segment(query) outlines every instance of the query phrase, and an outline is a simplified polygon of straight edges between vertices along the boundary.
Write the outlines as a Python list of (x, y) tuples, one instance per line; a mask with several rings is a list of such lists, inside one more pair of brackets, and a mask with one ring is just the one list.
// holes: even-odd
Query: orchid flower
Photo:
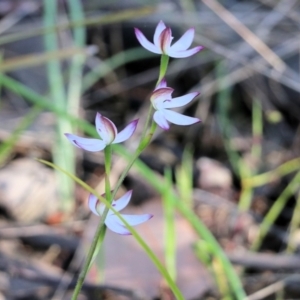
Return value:
[[(120, 218), (111, 210), (109, 210), (105, 220), (105, 225), (111, 230), (116, 233), (123, 235), (131, 235), (130, 231), (126, 227)], [(88, 202), (90, 210), (96, 215), (100, 216), (104, 213), (105, 205), (99, 201), (99, 200), (94, 194), (90, 194)], [(136, 215), (128, 215), (120, 214), (126, 221), (129, 225), (134, 226), (143, 223), (147, 221), (154, 216), (150, 214)], [(132, 194), (132, 190), (130, 190), (117, 200), (114, 200), (111, 205), (117, 212), (125, 208), (129, 202)]]
[(179, 58), (188, 57), (195, 54), (204, 48), (201, 45), (191, 49), (188, 49), (192, 43), (193, 39), (194, 39), (195, 29), (191, 28), (186, 31), (180, 39), (171, 46), (172, 38), (173, 40), (171, 28), (167, 27), (166, 26), (163, 21), (160, 21), (157, 26), (155, 30), (154, 36), (153, 43), (150, 42), (138, 28), (135, 28), (135, 34), (138, 40), (143, 47), (151, 52), (159, 54), (164, 54), (171, 57), (175, 58)]
[(100, 139), (89, 138), (85, 138), (74, 135), (69, 133), (65, 133), (65, 135), (73, 145), (88, 151), (94, 152), (103, 150), (107, 145), (113, 144), (120, 143), (126, 140), (131, 137), (135, 130), (137, 126), (138, 120), (135, 120), (129, 123), (123, 130), (118, 133), (117, 129), (115, 125), (112, 121), (105, 117), (104, 117), (99, 113), (97, 113), (95, 121), (96, 127), (97, 132), (100, 137)]
[(175, 124), (180, 125), (189, 125), (194, 124), (200, 122), (200, 119), (183, 115), (174, 111), (168, 109), (171, 108), (175, 108), (183, 106), (187, 104), (192, 101), (200, 93), (196, 92), (190, 93), (186, 95), (180, 97), (172, 98), (171, 94), (173, 93), (174, 89), (167, 87), (167, 82), (163, 79), (156, 87), (156, 88), (152, 93), (150, 99), (152, 103), (155, 110), (156, 110), (153, 116), (154, 121), (164, 130), (168, 130), (169, 126), (168, 121)]

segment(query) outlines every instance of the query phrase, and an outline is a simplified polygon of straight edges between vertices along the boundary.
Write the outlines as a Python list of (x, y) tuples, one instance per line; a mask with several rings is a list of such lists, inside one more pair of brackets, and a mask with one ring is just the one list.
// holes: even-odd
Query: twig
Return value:
[(286, 68), (286, 65), (282, 59), (275, 53), (260, 39), (241, 22), (230, 12), (227, 10), (219, 3), (215, 0), (201, 0), (212, 10), (229, 26), (235, 31), (251, 46), (272, 66), (279, 72), (283, 72)]
[(248, 267), (256, 269), (265, 270), (288, 270), (292, 271), (299, 270), (300, 264), (300, 257), (294, 255), (278, 254), (272, 254), (260, 253), (248, 252), (244, 253), (239, 254), (228, 254), (229, 260), (234, 264), (241, 265), (245, 267)]
[(300, 276), (299, 274), (296, 274), (289, 276), (282, 280), (274, 283), (250, 295), (243, 300), (259, 300), (264, 299), (268, 296), (273, 294), (283, 289), (283, 288), (296, 281), (297, 283), (298, 288), (299, 286)]

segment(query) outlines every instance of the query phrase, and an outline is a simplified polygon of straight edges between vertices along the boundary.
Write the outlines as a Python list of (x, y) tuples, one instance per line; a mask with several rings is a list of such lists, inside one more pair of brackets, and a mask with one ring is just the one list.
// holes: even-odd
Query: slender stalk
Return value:
[[(153, 111), (153, 107), (154, 106), (150, 105), (147, 116), (143, 131), (142, 132), (140, 142), (138, 147), (135, 153), (123, 172), (120, 177), (114, 189), (113, 196), (113, 198), (124, 180), (135, 161), (146, 147), (148, 146), (157, 127), (156, 123), (152, 120), (151, 126), (148, 135), (147, 132), (150, 120)], [(158, 82), (157, 80), (157, 85), (161, 80), (163, 78), (164, 78), (167, 70), (169, 58), (166, 54), (161, 56), (161, 61)]]
[[(152, 120), (151, 126), (149, 131), (147, 135), (148, 126), (152, 114), (153, 108), (151, 104), (147, 116), (143, 132), (142, 133), (139, 145), (130, 161), (127, 165), (120, 177), (114, 189), (113, 193), (111, 193), (109, 178), (111, 167), (111, 160), (112, 152), (111, 145), (107, 146), (104, 151), (105, 157), (105, 174), (106, 172), (105, 181), (105, 198), (110, 204), (114, 198), (118, 190), (133, 164), (142, 152), (149, 144), (156, 129), (156, 123)], [(97, 248), (99, 249), (101, 245), (105, 235), (105, 219), (109, 211), (109, 207), (104, 207), (106, 208), (101, 216), (101, 220), (98, 226), (90, 249), (89, 250), (88, 254), (81, 273), (80, 274), (71, 300), (76, 300), (82, 287), (85, 278), (89, 269)], [(164, 77), (167, 70), (169, 57), (165, 55), (162, 55), (158, 83)], [(101, 240), (99, 245), (99, 237), (101, 234)]]
[(148, 111), (145, 123), (141, 136), (139, 147), (140, 147), (141, 143), (141, 142), (144, 138), (148, 129), (149, 123), (153, 112), (153, 108), (152, 105), (150, 105)]
[(159, 76), (157, 83), (157, 84), (164, 78), (168, 67), (169, 57), (169, 56), (163, 54), (161, 57), (160, 69)]
[(149, 132), (147, 136), (142, 137), (139, 145), (131, 160), (129, 162), (124, 170), (121, 175), (115, 186), (114, 190), (112, 194), (112, 198), (114, 198), (118, 190), (128, 173), (130, 169), (136, 160), (145, 148), (148, 146), (151, 141), (151, 139), (156, 129), (156, 122), (155, 124), (152, 120), (152, 124)]
[[(143, 150), (146, 146), (142, 145), (145, 141), (147, 145), (147, 142), (144, 139), (146, 135), (148, 128), (151, 116), (152, 116), (153, 108), (153, 107), (154, 106), (150, 105), (147, 115), (146, 121), (143, 129), (141, 137), (141, 141), (138, 148)], [(160, 81), (164, 78), (167, 70), (169, 58), (167, 55), (162, 55), (161, 58), (159, 74), (159, 77), (157, 81), (156, 86), (158, 85)], [(153, 127), (153, 123), (152, 121), (152, 125)], [(155, 131), (154, 129), (153, 133)]]
[(105, 196), (106, 196), (105, 198), (109, 201), (107, 202), (111, 203), (111, 190), (109, 178), (111, 170), (112, 151), (112, 147), (113, 146), (109, 145), (104, 149), (105, 165)]
[[(76, 300), (79, 294), (83, 284), (88, 271), (90, 268), (92, 262), (95, 255), (95, 250), (100, 248), (104, 239), (105, 235), (105, 220), (107, 216), (109, 210), (109, 206), (106, 206), (102, 215), (95, 234), (90, 248), (82, 270), (80, 274), (77, 282), (72, 296), (72, 300)], [(104, 149), (105, 159), (105, 170), (106, 174), (105, 179), (105, 190), (106, 194), (105, 197), (107, 201), (111, 204), (113, 198), (111, 194), (109, 177), (111, 168), (112, 149), (110, 144)]]
[(95, 234), (90, 248), (85, 261), (84, 266), (78, 278), (73, 294), (71, 300), (77, 300), (79, 294), (84, 282), (86, 276), (90, 266), (90, 264), (94, 255), (94, 252), (98, 243), (98, 238), (101, 234), (102, 229), (104, 224), (104, 218), (101, 218)]

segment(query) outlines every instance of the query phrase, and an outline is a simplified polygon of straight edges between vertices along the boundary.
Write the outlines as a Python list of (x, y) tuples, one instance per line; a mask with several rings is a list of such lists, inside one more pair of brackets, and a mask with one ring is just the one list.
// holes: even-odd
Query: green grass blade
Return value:
[(260, 229), (259, 234), (255, 241), (254, 241), (252, 246), (251, 248), (252, 250), (256, 250), (260, 247), (263, 240), (278, 217), (284, 208), (288, 200), (296, 191), (299, 187), (300, 181), (300, 170), (289, 183), (287, 186), (279, 196), (274, 203), (268, 212), (264, 219), (260, 225)]
[(226, 82), (226, 76), (224, 76), (226, 71), (223, 64), (219, 63), (216, 68), (217, 75), (218, 81), (218, 85), (220, 86), (219, 91), (217, 98), (217, 106), (218, 118), (220, 125), (219, 127), (221, 131), (223, 139), (224, 146), (233, 169), (238, 176), (240, 173), (240, 168), (239, 164), (241, 159), (238, 153), (232, 149), (230, 142), (231, 129), (230, 118), (228, 117), (228, 113), (231, 95), (231, 90), (228, 86)]
[[(70, 172), (71, 173), (75, 173), (75, 150), (65, 137), (63, 133), (72, 132), (72, 124), (66, 119), (57, 117), (56, 135), (53, 150), (53, 156), (54, 162)], [(50, 96), (53, 102), (53, 105), (62, 110), (67, 110), (67, 101), (64, 86), (64, 81), (59, 60), (52, 60), (47, 63), (47, 73), (50, 89)], [(70, 213), (74, 204), (73, 200), (74, 194), (74, 184), (72, 180), (58, 172), (57, 177), (59, 183), (58, 190), (61, 201), (61, 209), (67, 213)], [(44, 22), (45, 28), (51, 28), (57, 23), (57, 0), (44, 0), (44, 6), (45, 10), (44, 15)], [(44, 34), (44, 39), (45, 47), (47, 52), (55, 51), (59, 49), (56, 32)]]
[(162, 195), (162, 199), (164, 215), (164, 231), (165, 251), (165, 255), (166, 267), (171, 277), (175, 282), (176, 278), (176, 237), (175, 214), (175, 206), (173, 200), (172, 193), (173, 187), (171, 170), (166, 168), (165, 175), (165, 181), (166, 183), (164, 192)]
[(192, 195), (193, 189), (193, 159), (190, 147), (186, 147), (183, 154), (182, 159), (181, 165), (177, 168), (176, 169), (176, 185), (181, 199), (191, 208), (193, 207), (193, 199)]
[(292, 219), (290, 223), (289, 236), (288, 243), (286, 251), (287, 253), (291, 253), (295, 251), (297, 248), (297, 243), (295, 243), (295, 234), (299, 228), (300, 226), (300, 191), (298, 191), (298, 194), (296, 200), (296, 204), (293, 213)]
[[(69, 81), (67, 95), (67, 111), (75, 116), (79, 116), (80, 99), (81, 95), (82, 77), (83, 66), (85, 61), (85, 55), (78, 54), (71, 57), (71, 62), (69, 76)], [(74, 22), (82, 22), (84, 19), (83, 8), (80, 0), (68, 0), (68, 4), (70, 13), (71, 21)], [(80, 26), (73, 29), (73, 37), (75, 46), (81, 48), (85, 47), (86, 35), (84, 26)], [(73, 125), (73, 132), (77, 132), (77, 128)]]

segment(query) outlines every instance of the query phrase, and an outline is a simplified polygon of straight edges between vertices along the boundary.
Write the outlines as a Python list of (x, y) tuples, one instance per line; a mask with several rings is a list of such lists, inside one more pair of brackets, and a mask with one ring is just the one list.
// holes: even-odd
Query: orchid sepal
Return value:
[(98, 112), (95, 119), (96, 130), (100, 138), (100, 139), (80, 137), (76, 135), (68, 133), (65, 133), (65, 135), (72, 144), (77, 147), (83, 149), (87, 151), (95, 152), (103, 150), (107, 146), (111, 144), (121, 143), (125, 141), (131, 137), (135, 131), (138, 123), (138, 119), (130, 122), (123, 130), (118, 133), (118, 131), (114, 123), (109, 119), (103, 116)]
[(169, 110), (171, 108), (176, 108), (181, 107), (189, 103), (196, 97), (199, 95), (199, 92), (194, 92), (187, 94), (183, 96), (172, 98), (173, 89), (168, 87), (166, 82), (164, 78), (157, 84), (155, 90), (151, 93), (150, 99), (155, 110), (153, 117), (154, 121), (163, 129), (168, 130), (170, 126), (169, 126), (168, 122), (178, 125), (191, 125), (200, 122), (200, 119), (183, 115), (177, 112)]
[[(104, 222), (107, 227), (112, 231), (119, 234), (124, 235), (131, 235), (130, 231), (126, 227), (122, 220), (109, 208), (106, 218)], [(121, 215), (129, 225), (134, 226), (141, 224), (151, 219), (153, 216), (152, 214), (132, 215), (127, 215), (121, 214)], [(95, 215), (100, 216), (104, 213), (105, 205), (99, 201), (99, 200), (94, 194), (90, 194), (88, 201), (88, 205), (90, 209)], [(114, 200), (111, 205), (117, 211), (121, 210), (127, 206), (131, 198), (132, 190), (130, 190), (117, 200)]]
[(160, 21), (157, 26), (154, 33), (153, 43), (149, 41), (141, 31), (137, 28), (135, 28), (135, 34), (138, 40), (143, 47), (149, 51), (158, 54), (163, 54), (175, 58), (180, 58), (192, 56), (203, 49), (203, 46), (198, 46), (191, 49), (188, 49), (192, 43), (195, 33), (195, 29), (193, 28), (188, 29), (182, 36), (181, 38), (176, 41), (172, 46), (171, 43), (173, 39), (171, 28), (167, 27), (166, 26), (163, 21)]

